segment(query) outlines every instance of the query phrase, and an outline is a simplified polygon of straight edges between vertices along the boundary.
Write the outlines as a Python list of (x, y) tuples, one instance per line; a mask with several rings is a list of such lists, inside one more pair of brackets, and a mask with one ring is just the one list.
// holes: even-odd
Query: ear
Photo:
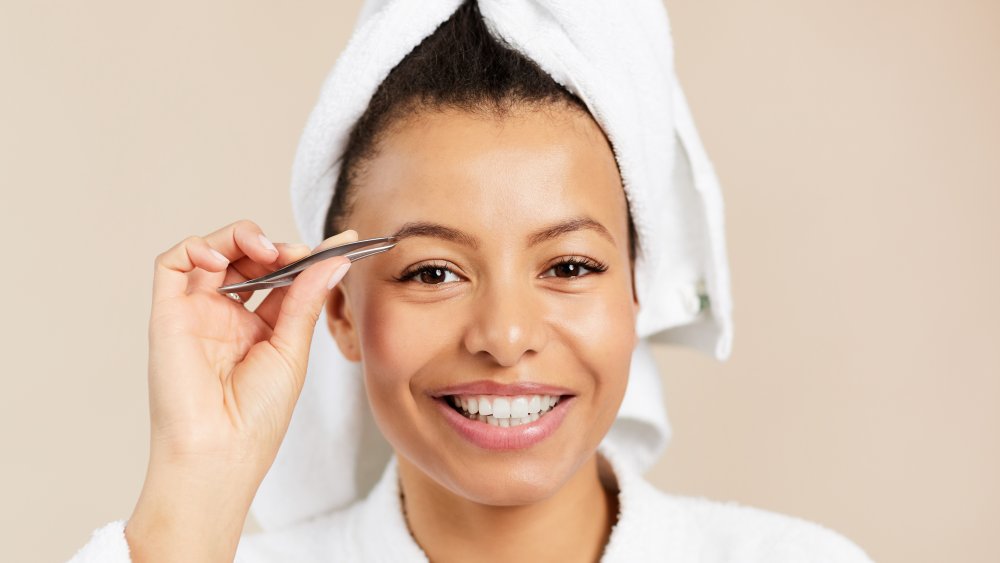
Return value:
[(359, 341), (349, 301), (345, 292), (344, 283), (340, 283), (335, 286), (328, 295), (326, 303), (327, 324), (331, 334), (336, 341), (339, 348), (344, 357), (353, 362), (361, 362)]

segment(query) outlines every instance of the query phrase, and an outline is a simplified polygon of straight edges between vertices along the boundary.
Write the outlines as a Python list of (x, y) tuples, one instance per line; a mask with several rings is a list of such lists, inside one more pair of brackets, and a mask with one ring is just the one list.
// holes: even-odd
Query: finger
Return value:
[(229, 264), (229, 260), (226, 256), (215, 250), (202, 237), (190, 236), (156, 257), (154, 264), (153, 296), (155, 301), (178, 296), (185, 294), (188, 284), (188, 274), (197, 267), (210, 272), (225, 272)]
[(358, 233), (353, 230), (347, 230), (328, 238), (321, 242), (311, 253), (314, 253), (332, 247), (358, 241)]
[[(206, 242), (225, 256), (232, 262), (236, 262), (245, 258), (249, 262), (265, 264), (273, 264), (279, 258), (280, 254), (276, 246), (264, 235), (259, 226), (248, 220), (240, 220), (205, 237)], [(207, 290), (213, 290), (223, 283), (223, 276), (219, 275), (198, 276), (197, 281), (189, 279), (189, 288), (195, 288)]]
[(234, 269), (247, 279), (253, 279), (271, 273), (276, 270), (300, 259), (310, 254), (310, 248), (306, 245), (302, 244), (284, 243), (276, 243), (275, 245), (279, 252), (279, 258), (274, 262), (270, 264), (261, 264), (248, 257), (244, 257), (232, 263), (232, 269)]
[[(331, 288), (341, 280), (350, 268), (350, 259), (340, 256), (318, 262), (299, 274), (283, 295), (279, 294), (276, 299), (280, 299), (279, 310), (270, 342), (293, 368), (295, 374), (300, 378), (297, 384), (301, 387), (303, 380), (313, 333), (327, 296)], [(349, 230), (324, 241), (315, 251), (357, 240), (357, 232)]]
[[(227, 271), (222, 285), (227, 285), (241, 283), (249, 279), (241, 274), (232, 267), (230, 267)], [(250, 300), (253, 295), (254, 291), (241, 292), (236, 292), (235, 294), (239, 296), (240, 301), (233, 300), (231, 296), (233, 293), (225, 294), (220, 294), (236, 303), (244, 306)]]
[[(263, 234), (259, 226), (248, 220), (240, 220), (203, 237), (192, 236), (185, 239), (167, 251), (156, 257), (154, 269), (154, 301), (182, 295), (187, 291), (189, 284), (199, 286), (210, 286), (221, 282), (224, 277), (225, 266), (246, 255), (261, 263), (272, 263), (278, 256), (278, 252)], [(197, 267), (218, 275), (199, 276), (195, 281), (185, 275)]]
[[(288, 290), (287, 286), (272, 289), (265, 299), (260, 303), (254, 311), (272, 330), (275, 328), (278, 316), (280, 312), (281, 303), (285, 296)], [(315, 250), (311, 251), (304, 245), (298, 245), (306, 250), (302, 256), (289, 261), (293, 261), (305, 256), (333, 246), (349, 243), (357, 240), (357, 232), (350, 230), (328, 239), (327, 239), (317, 246)]]
[(257, 224), (249, 220), (239, 220), (204, 237), (211, 247), (219, 251), (231, 261), (235, 261), (246, 255), (256, 262), (266, 264), (272, 263), (277, 259), (279, 254), (274, 244), (270, 242)]
[[(259, 264), (251, 260), (249, 256), (245, 256), (232, 264), (222, 284), (227, 285), (244, 282), (273, 272), (309, 255), (309, 247), (303, 244), (293, 244), (280, 242), (275, 244), (278, 251), (278, 260), (271, 265)], [(273, 313), (268, 313), (264, 321), (273, 331), (274, 327), (274, 320), (279, 313), (276, 308)], [(245, 305), (253, 295), (254, 291), (238, 292), (241, 304)], [(286, 292), (285, 287), (272, 289), (268, 295), (268, 299), (275, 291)], [(258, 305), (255, 313), (260, 311), (260, 305)]]
[(274, 331), (280, 311), (281, 304), (289, 289), (289, 286), (272, 288), (271, 291), (257, 307), (254, 311), (262, 321), (270, 327)]

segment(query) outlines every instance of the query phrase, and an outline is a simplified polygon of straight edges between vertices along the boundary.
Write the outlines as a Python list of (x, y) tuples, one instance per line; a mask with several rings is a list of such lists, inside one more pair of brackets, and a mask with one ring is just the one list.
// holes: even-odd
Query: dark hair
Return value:
[[(527, 107), (542, 109), (554, 105), (575, 108), (591, 116), (584, 102), (555, 81), (532, 60), (508, 46), (489, 32), (475, 0), (465, 0), (453, 14), (409, 53), (392, 69), (373, 95), (366, 110), (352, 128), (343, 154), (334, 194), (324, 225), (324, 239), (344, 230), (343, 221), (350, 215), (355, 199), (354, 188), (363, 172), (363, 163), (373, 156), (381, 138), (392, 126), (403, 122), (419, 110), (451, 108), (501, 118), (516, 109)], [(628, 218), (630, 259), (634, 260), (638, 243), (630, 212)]]

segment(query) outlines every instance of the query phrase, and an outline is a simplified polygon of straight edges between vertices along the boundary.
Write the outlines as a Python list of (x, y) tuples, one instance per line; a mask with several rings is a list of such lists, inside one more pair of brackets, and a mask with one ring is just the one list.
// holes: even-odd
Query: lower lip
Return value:
[(488, 450), (513, 450), (527, 448), (542, 441), (556, 431), (565, 417), (575, 398), (571, 396), (561, 397), (556, 405), (535, 421), (513, 427), (505, 427), (493, 426), (487, 423), (469, 419), (455, 410), (443, 397), (435, 400), (444, 417), (459, 434), (475, 445)]

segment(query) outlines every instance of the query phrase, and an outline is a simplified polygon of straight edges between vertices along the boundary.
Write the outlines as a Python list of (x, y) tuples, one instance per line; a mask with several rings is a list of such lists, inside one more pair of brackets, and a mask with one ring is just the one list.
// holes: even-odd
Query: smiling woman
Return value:
[[(121, 521), (105, 528), (85, 550), (98, 554), (103, 541), (138, 560), (236, 559), (243, 561), (770, 561), (868, 561), (862, 550), (834, 532), (791, 517), (737, 505), (666, 495), (645, 481), (633, 463), (606, 440), (623, 404), (639, 340), (637, 321), (642, 305), (636, 281), (637, 262), (643, 255), (630, 198), (610, 138), (581, 99), (554, 80), (538, 64), (492, 35), (476, 2), (466, 1), (394, 65), (354, 124), (340, 156), (332, 200), (325, 202), (324, 244), (393, 234), (399, 240), (393, 250), (346, 268), (341, 263), (303, 272), (287, 293), (268, 298), (254, 314), (212, 295), (211, 303), (248, 322), (232, 330), (191, 319), (206, 303), (191, 303), (186, 315), (172, 315), (179, 293), (154, 302), (155, 364), (167, 364), (150, 390), (168, 398), (154, 422), (154, 449), (143, 495), (124, 532)], [(346, 507), (279, 529), (241, 537), (242, 519), (282, 440), (303, 382), (312, 324), (323, 309), (330, 337), (346, 360), (359, 364), (372, 417), (393, 451), (370, 495)], [(218, 278), (245, 278), (295, 258), (284, 247), (271, 253), (257, 226), (247, 223), (175, 249), (164, 260), (176, 275), (199, 266)], [(173, 385), (192, 370), (176, 358), (209, 350), (236, 332), (243, 348), (220, 350), (222, 373), (207, 370), (204, 405)], [(252, 257), (236, 273), (207, 257), (213, 246), (242, 240), (253, 243), (225, 249), (225, 260)], [(213, 337), (177, 349), (176, 326)], [(400, 16), (427, 4), (398, 2), (372, 18)], [(344, 397), (322, 397), (326, 409), (348, 409)], [(634, 10), (650, 12), (652, 4), (635, 1)], [(325, 423), (349, 433), (357, 427)]]
[[(626, 386), (631, 355), (636, 344), (635, 321), (637, 310), (629, 251), (628, 206), (612, 152), (595, 121), (576, 108), (560, 107), (511, 109), (502, 117), (481, 116), (459, 109), (441, 109), (414, 116), (383, 139), (370, 161), (347, 223), (363, 234), (393, 232), (403, 238), (394, 251), (378, 260), (358, 264), (327, 302), (327, 320), (344, 356), (363, 363), (365, 383), (376, 422), (399, 455), (399, 468), (411, 529), (432, 560), (448, 537), (448, 550), (461, 559), (486, 545), (515, 557), (517, 549), (491, 534), (491, 519), (512, 517), (497, 507), (517, 507), (518, 518), (562, 522), (563, 527), (589, 530), (586, 543), (567, 536), (562, 546), (549, 530), (519, 536), (519, 541), (588, 560), (600, 553), (613, 521), (599, 516), (616, 512), (614, 491), (603, 490), (595, 451), (614, 420)], [(437, 527), (455, 512), (470, 515), (460, 531), (450, 524), (448, 534)], [(469, 406), (487, 407), (474, 418), (457, 413), (453, 402)], [(552, 410), (540, 411), (541, 395), (551, 402)]]

